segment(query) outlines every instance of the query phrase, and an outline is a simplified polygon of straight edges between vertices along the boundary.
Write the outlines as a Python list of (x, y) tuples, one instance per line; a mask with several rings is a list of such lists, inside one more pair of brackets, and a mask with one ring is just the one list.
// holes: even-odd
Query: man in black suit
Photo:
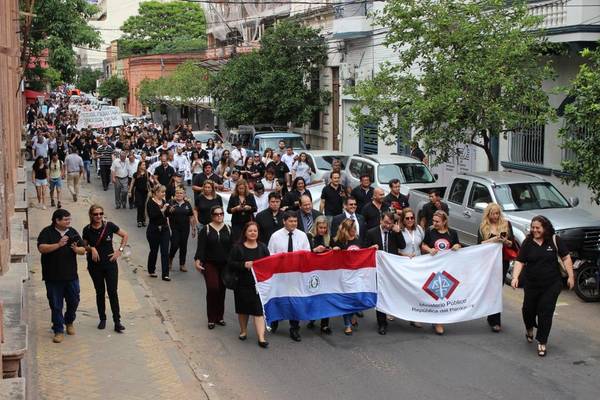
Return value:
[(314, 222), (318, 216), (322, 215), (321, 213), (313, 208), (312, 200), (308, 195), (304, 195), (300, 197), (300, 208), (297, 212), (298, 226), (296, 228), (308, 234), (314, 223)]
[(259, 241), (266, 244), (268, 243), (273, 233), (283, 227), (283, 213), (280, 209), (281, 205), (281, 195), (275, 191), (268, 194), (268, 208), (258, 213), (257, 214), (255, 220), (259, 227)]
[(331, 236), (332, 238), (336, 236), (339, 227), (342, 222), (346, 219), (351, 219), (355, 221), (358, 236), (361, 241), (364, 239), (367, 230), (365, 220), (363, 216), (356, 213), (357, 209), (357, 202), (355, 198), (351, 196), (347, 196), (344, 200), (343, 205), (344, 209), (342, 213), (337, 215), (333, 217), (331, 224)]
[[(400, 250), (405, 248), (406, 244), (403, 236), (400, 230), (400, 226), (394, 222), (394, 215), (390, 212), (384, 212), (382, 215), (379, 226), (369, 229), (365, 235), (364, 246), (365, 248), (376, 244), (379, 250), (398, 255)], [(384, 336), (387, 332), (387, 315), (377, 310), (378, 333)]]

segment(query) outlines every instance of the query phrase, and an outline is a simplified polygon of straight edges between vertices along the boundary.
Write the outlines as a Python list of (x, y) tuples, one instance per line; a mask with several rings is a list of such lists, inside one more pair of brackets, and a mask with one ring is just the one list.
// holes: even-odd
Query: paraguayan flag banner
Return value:
[(278, 254), (255, 261), (252, 269), (256, 283), (256, 288), (262, 302), (267, 324), (281, 320), (313, 320), (366, 310), (375, 306), (377, 300), (376, 285), (375, 249), (364, 249), (353, 251), (329, 251), (325, 253), (314, 253), (307, 251), (299, 251)]
[(378, 297), (376, 309), (405, 320), (428, 323), (452, 323), (475, 319), (502, 312), (502, 246), (498, 244), (484, 244), (464, 248), (457, 251), (441, 251), (434, 256), (424, 255), (412, 258), (404, 257), (378, 251), (376, 256)]

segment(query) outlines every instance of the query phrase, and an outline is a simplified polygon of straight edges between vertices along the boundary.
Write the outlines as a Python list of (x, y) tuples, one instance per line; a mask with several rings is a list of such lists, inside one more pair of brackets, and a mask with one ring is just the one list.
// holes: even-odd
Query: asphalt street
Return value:
[(92, 200), (104, 205), (107, 217), (129, 232), (133, 262), (145, 279), (176, 332), (181, 350), (190, 362), (200, 371), (203, 382), (221, 399), (517, 399), (598, 399), (600, 391), (600, 304), (584, 304), (572, 292), (564, 291), (560, 296), (546, 358), (537, 357), (535, 344), (526, 343), (520, 310), (523, 292), (504, 286), (503, 333), (493, 334), (484, 319), (463, 323), (448, 325), (444, 336), (436, 336), (430, 326), (418, 329), (409, 326), (406, 321), (391, 321), (386, 337), (377, 334), (374, 310), (367, 311), (352, 337), (344, 336), (341, 317), (332, 319), (333, 335), (320, 335), (318, 328), (311, 332), (302, 321), (302, 342), (296, 343), (289, 339), (286, 322), (282, 322), (276, 334), (267, 336), (271, 347), (265, 351), (257, 346), (253, 326), (249, 326), (249, 339), (244, 342), (238, 340), (239, 329), (233, 303), (233, 292), (227, 291), (225, 320), (228, 326), (207, 330), (204, 279), (192, 266), (197, 241), (190, 238), (188, 253), (188, 272), (172, 271), (170, 282), (149, 278), (145, 270), (148, 247), (144, 228), (136, 228), (135, 210), (115, 210), (112, 185), (105, 193), (95, 177)]

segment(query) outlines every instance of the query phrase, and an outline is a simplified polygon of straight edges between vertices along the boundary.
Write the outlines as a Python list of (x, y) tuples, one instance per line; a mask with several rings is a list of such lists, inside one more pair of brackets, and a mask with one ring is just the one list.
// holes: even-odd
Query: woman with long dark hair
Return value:
[(146, 203), (148, 199), (148, 194), (151, 189), (151, 181), (150, 176), (147, 170), (147, 164), (141, 160), (138, 164), (136, 172), (134, 173), (128, 190), (129, 196), (133, 195), (134, 201), (137, 211), (137, 226), (140, 227), (145, 226), (146, 214), (145, 207), (146, 209)]
[(226, 289), (221, 278), (221, 272), (226, 266), (232, 245), (231, 230), (224, 222), (224, 211), (223, 207), (219, 205), (211, 206), (210, 213), (211, 221), (204, 226), (200, 231), (198, 235), (198, 243), (195, 258), (195, 268), (202, 273), (204, 277), (206, 286), (206, 297), (208, 324), (208, 329), (214, 329), (215, 325), (225, 326), (224, 315), (224, 306)]
[(229, 200), (227, 210), (232, 216), (231, 220), (232, 228), (232, 236), (234, 241), (240, 237), (242, 229), (247, 223), (253, 220), (253, 216), (257, 209), (257, 206), (253, 194), (250, 193), (247, 183), (244, 179), (239, 179)]
[(146, 236), (149, 243), (150, 251), (148, 255), (148, 260), (147, 269), (151, 277), (158, 277), (155, 272), (158, 254), (159, 250), (161, 254), (162, 280), (166, 281), (170, 281), (169, 270), (169, 252), (170, 232), (166, 215), (168, 205), (165, 200), (166, 187), (158, 185), (153, 188), (151, 197), (147, 202), (146, 208), (149, 221), (146, 233)]
[(530, 232), (522, 244), (514, 265), (513, 276), (511, 286), (516, 289), (522, 279), (520, 275), (524, 274), (524, 296), (522, 310), (523, 318), (526, 330), (526, 339), (530, 344), (534, 339), (534, 328), (537, 328), (536, 336), (538, 356), (542, 357), (546, 355), (548, 338), (551, 330), (556, 303), (562, 289), (562, 282), (559, 261), (561, 259), (568, 277), (567, 282), (569, 289), (574, 288), (574, 277), (572, 261), (567, 247), (556, 235), (552, 223), (545, 217), (540, 215), (533, 218), (530, 227)]
[(241, 234), (241, 242), (233, 247), (229, 260), (228, 267), (237, 272), (238, 276), (238, 284), (234, 290), (235, 306), (235, 311), (238, 315), (240, 327), (239, 339), (243, 341), (247, 339), (247, 328), (249, 316), (253, 316), (259, 346), (263, 348), (267, 348), (269, 343), (265, 339), (265, 321), (263, 315), (263, 310), (261, 301), (255, 287), (255, 281), (251, 270), (254, 261), (269, 256), (269, 251), (265, 244), (258, 242), (259, 227), (256, 222), (248, 222), (243, 228)]
[[(311, 229), (307, 234), (308, 239), (311, 247), (311, 251), (315, 253), (322, 253), (331, 250), (330, 243), (331, 241), (329, 231), (329, 224), (325, 216), (320, 215), (315, 219)], [(333, 332), (329, 326), (329, 318), (322, 318), (320, 322), (320, 329), (322, 333), (329, 335)], [(309, 321), (308, 328), (312, 330), (315, 321)]]
[(38, 156), (35, 160), (32, 169), (32, 181), (35, 186), (38, 203), (39, 208), (46, 209), (45, 202), (45, 192), (48, 185), (48, 167), (44, 157)]
[[(100, 321), (97, 329), (104, 329), (106, 325), (106, 317), (105, 296), (107, 292), (113, 317), (115, 331), (121, 333), (125, 328), (120, 321), (120, 309), (117, 291), (118, 281), (118, 259), (124, 250), (128, 240), (128, 234), (112, 222), (104, 220), (104, 210), (102, 206), (94, 204), (88, 210), (90, 222), (83, 230), (82, 236), (87, 254), (88, 271), (93, 282), (96, 293), (96, 302)], [(121, 242), (117, 250), (113, 250), (113, 238), (115, 234), (121, 237)]]
[(292, 184), (292, 189), (283, 197), (282, 206), (282, 210), (290, 210), (297, 211), (300, 207), (300, 198), (304, 195), (308, 196), (312, 201), (312, 196), (310, 191), (306, 187), (306, 180), (302, 177), (296, 177)]

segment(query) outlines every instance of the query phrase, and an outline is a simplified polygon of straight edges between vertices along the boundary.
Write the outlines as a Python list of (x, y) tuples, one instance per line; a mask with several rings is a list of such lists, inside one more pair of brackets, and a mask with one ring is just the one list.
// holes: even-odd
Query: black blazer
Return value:
[[(343, 221), (347, 218), (345, 213), (337, 215), (333, 217), (331, 224), (331, 231), (330, 235), (332, 238), (336, 236), (339, 227)], [(359, 238), (362, 242), (364, 240), (367, 230), (366, 222), (363, 216), (359, 214), (355, 213), (356, 221), (358, 222), (359, 234)]]
[[(406, 244), (402, 233), (397, 233), (390, 230), (388, 238), (388, 253), (395, 254), (399, 254), (400, 250), (405, 248)], [(381, 227), (377, 226), (368, 230), (365, 236), (364, 243), (364, 247), (371, 247), (374, 243), (378, 245), (379, 250), (383, 250), (383, 247), (381, 231)]]
[[(302, 210), (298, 210), (297, 212), (296, 210), (298, 223), (297, 228), (298, 229), (306, 233), (308, 233), (305, 229), (304, 223), (302, 219)], [(313, 224), (314, 226), (314, 221), (317, 217), (323, 215), (318, 211), (312, 208), (311, 214), (312, 213), (313, 220)]]

